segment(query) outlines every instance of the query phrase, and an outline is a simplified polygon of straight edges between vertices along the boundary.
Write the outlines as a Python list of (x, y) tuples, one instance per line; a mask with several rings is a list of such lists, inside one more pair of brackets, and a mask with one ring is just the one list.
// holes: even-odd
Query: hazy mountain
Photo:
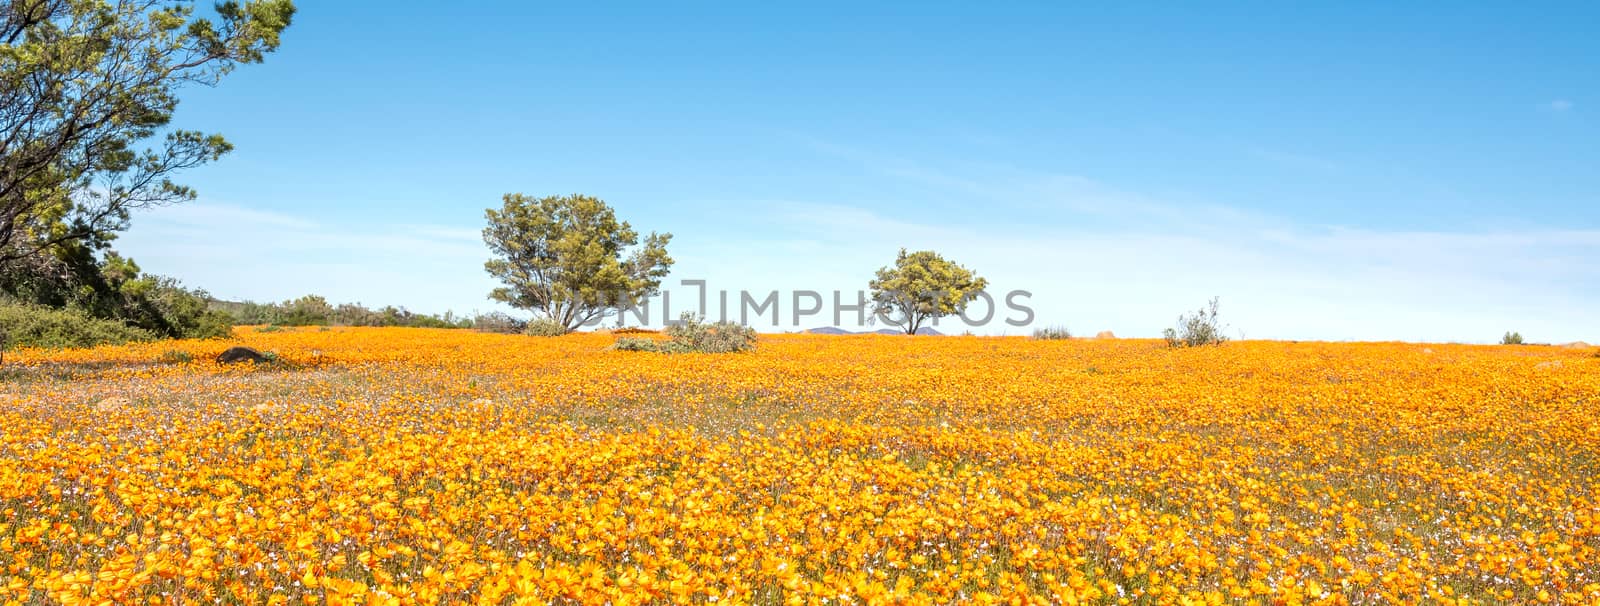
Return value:
[[(890, 328), (886, 328), (869, 331), (851, 331), (836, 327), (822, 327), (803, 331), (810, 334), (842, 335), (865, 334), (898, 335), (905, 334), (901, 330)], [(928, 327), (923, 327), (918, 329), (917, 334), (928, 336), (942, 336), (943, 334), (935, 329)]]

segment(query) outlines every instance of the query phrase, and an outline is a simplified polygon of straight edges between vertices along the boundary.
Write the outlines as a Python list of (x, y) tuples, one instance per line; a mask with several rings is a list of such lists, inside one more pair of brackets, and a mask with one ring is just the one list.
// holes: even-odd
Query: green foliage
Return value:
[(580, 194), (534, 198), (519, 194), (506, 194), (501, 210), (489, 209), (485, 213), (488, 224), (482, 235), (496, 258), (485, 263), (486, 271), (506, 285), (491, 292), (489, 297), (520, 309), (536, 310), (570, 330), (638, 304), (659, 292), (660, 280), (666, 276), (673, 262), (665, 249), (672, 235), (651, 233), (625, 257), (624, 251), (639, 244), (639, 236), (627, 222), (618, 221), (612, 209), (600, 199)]
[(933, 251), (908, 252), (901, 248), (894, 266), (881, 268), (869, 284), (874, 312), (885, 317), (896, 315), (903, 319), (899, 328), (914, 335), (926, 320), (960, 313), (987, 285), (987, 281), (966, 268), (945, 259)]
[[(170, 180), (175, 173), (216, 159), (232, 148), (221, 136), (173, 128), (169, 125), (178, 101), (176, 93), (184, 84), (214, 85), (238, 64), (255, 63), (278, 47), (281, 31), (288, 26), (295, 9), (290, 0), (227, 1), (215, 5), (216, 19), (196, 18), (191, 2), (80, 0), (16, 0), (0, 4), (0, 267), (76, 241), (105, 240), (125, 228), (132, 210), (191, 200), (195, 192)], [(152, 149), (141, 149), (142, 142), (162, 134), (163, 140)]]
[(44, 254), (32, 256), (0, 267), (0, 294), (18, 301), (50, 308), (75, 310), (89, 317), (116, 321), (165, 338), (208, 338), (227, 337), (231, 332), (231, 318), (208, 308), (208, 295), (203, 291), (186, 288), (171, 278), (142, 273), (137, 264), (111, 250), (99, 239), (64, 244)]
[(610, 348), (617, 350), (622, 351), (665, 352), (667, 344), (652, 339), (636, 337), (619, 337)]
[(472, 327), (472, 318), (456, 317), (453, 311), (446, 311), (443, 315), (425, 314), (419, 314), (400, 308), (387, 307), (378, 312), (382, 318), (378, 321), (388, 323), (382, 325), (397, 326), (406, 326), (418, 328), (460, 329)]
[(1164, 329), (1164, 339), (1169, 347), (1191, 347), (1209, 345), (1220, 345), (1230, 339), (1222, 333), (1225, 327), (1220, 323), (1218, 312), (1219, 298), (1213, 297), (1206, 306), (1191, 315), (1179, 315), (1177, 327)]
[(1521, 345), (1525, 344), (1524, 339), (1519, 332), (1506, 332), (1499, 344), (1506, 345)]
[(626, 351), (646, 351), (662, 353), (737, 353), (751, 350), (755, 347), (757, 336), (754, 329), (738, 324), (729, 322), (706, 323), (691, 313), (684, 313), (677, 323), (668, 326), (664, 332), (670, 339), (663, 341), (634, 337), (619, 337), (611, 348)]
[(733, 353), (746, 351), (754, 348), (757, 336), (753, 328), (730, 322), (707, 323), (691, 314), (686, 313), (682, 315), (678, 323), (670, 325), (663, 331), (670, 339), (670, 343), (688, 351), (706, 353)]
[(548, 318), (537, 318), (528, 322), (523, 330), (523, 334), (534, 336), (552, 337), (564, 335), (570, 332), (567, 327), (552, 319)]
[(1033, 333), (1033, 338), (1043, 340), (1063, 340), (1073, 338), (1070, 332), (1065, 326), (1055, 326), (1036, 329)]
[(528, 322), (502, 312), (490, 312), (483, 314), (478, 314), (472, 320), (472, 327), (481, 332), (486, 332), (504, 334), (520, 334), (527, 328)]
[(394, 326), (428, 328), (468, 328), (474, 324), (470, 318), (459, 318), (450, 312), (440, 315), (419, 314), (400, 307), (387, 306), (375, 311), (358, 304), (346, 303), (333, 306), (323, 296), (307, 295), (280, 303), (230, 302), (213, 302), (214, 307), (230, 315), (235, 323), (249, 325), (308, 326)]
[(194, 358), (192, 354), (186, 351), (178, 350), (166, 350), (160, 357), (158, 361), (165, 364), (183, 364), (192, 362)]
[(148, 325), (161, 336), (174, 338), (205, 339), (228, 338), (232, 333), (232, 318), (223, 313), (210, 309), (208, 303), (209, 298), (204, 291), (184, 289), (175, 279), (155, 276), (155, 285), (143, 294), (140, 306), (150, 320), (140, 323), (141, 326)]
[(115, 320), (94, 318), (81, 309), (55, 309), (12, 301), (0, 301), (0, 330), (4, 331), (4, 338), (0, 338), (0, 346), (6, 347), (77, 348), (108, 344), (155, 340), (158, 336)]
[(327, 325), (334, 310), (324, 297), (314, 295), (308, 295), (285, 302), (279, 311), (280, 316), (275, 323), (287, 326), (304, 326)]

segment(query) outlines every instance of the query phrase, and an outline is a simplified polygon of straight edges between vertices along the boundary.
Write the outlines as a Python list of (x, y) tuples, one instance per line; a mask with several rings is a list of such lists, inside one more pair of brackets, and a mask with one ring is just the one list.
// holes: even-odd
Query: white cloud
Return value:
[(1565, 99), (1555, 99), (1543, 105), (1544, 108), (1550, 111), (1559, 112), (1565, 112), (1572, 109), (1576, 106), (1572, 101)]

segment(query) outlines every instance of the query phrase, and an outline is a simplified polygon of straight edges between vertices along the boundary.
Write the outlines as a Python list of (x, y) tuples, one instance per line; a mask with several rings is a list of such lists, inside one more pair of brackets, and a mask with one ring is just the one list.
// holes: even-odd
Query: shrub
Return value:
[(328, 325), (335, 309), (324, 298), (316, 295), (307, 295), (297, 299), (286, 301), (280, 308), (280, 315), (275, 323), (280, 325), (295, 326)]
[(232, 337), (233, 317), (221, 312), (208, 310), (195, 319), (194, 325), (186, 331), (185, 337), (196, 339), (215, 339)]
[(669, 326), (664, 331), (670, 340), (660, 341), (637, 337), (620, 337), (611, 348), (626, 351), (650, 351), (662, 353), (733, 353), (747, 351), (755, 347), (756, 335), (754, 329), (739, 324), (727, 322), (707, 323), (686, 312), (677, 323)]
[(673, 344), (689, 351), (708, 353), (730, 353), (746, 351), (755, 347), (756, 333), (753, 328), (729, 322), (706, 323), (686, 312), (680, 319), (679, 323), (668, 326), (664, 331)]
[(1069, 330), (1063, 326), (1053, 326), (1036, 329), (1033, 334), (1033, 339), (1050, 340), (1059, 340), (1070, 339), (1072, 336)]
[(138, 308), (144, 312), (131, 320), (134, 324), (145, 328), (158, 335), (177, 338), (200, 339), (225, 338), (232, 335), (233, 316), (209, 307), (208, 296), (205, 292), (185, 288), (175, 280), (159, 277), (151, 277), (152, 285), (143, 290), (142, 299), (136, 302)]
[(1524, 338), (1517, 332), (1507, 332), (1505, 334), (1500, 342), (1501, 345), (1524, 345)]
[(515, 334), (522, 333), (527, 327), (527, 322), (502, 312), (492, 312), (485, 314), (479, 314), (473, 318), (473, 327), (480, 332), (486, 332), (506, 334)]
[(623, 351), (638, 351), (663, 352), (665, 343), (646, 338), (634, 337), (623, 337), (617, 339), (611, 347), (613, 349)]
[(568, 331), (566, 326), (550, 318), (540, 317), (528, 322), (522, 332), (527, 335), (533, 336), (550, 337), (565, 335)]
[(78, 348), (107, 344), (121, 344), (130, 342), (155, 340), (157, 336), (150, 332), (129, 326), (118, 320), (98, 319), (79, 309), (53, 309), (40, 306), (11, 302), (0, 302), (0, 324), (8, 335), (4, 347)]
[(403, 307), (386, 306), (379, 309), (370, 309), (358, 303), (330, 304), (323, 296), (309, 295), (278, 303), (234, 302), (211, 300), (213, 308), (226, 313), (240, 324), (252, 325), (269, 324), (288, 326), (352, 326), (383, 327), (394, 326), (428, 328), (468, 328), (472, 326), (472, 319), (459, 318), (449, 311), (439, 316), (409, 311)]
[(1219, 345), (1227, 341), (1228, 337), (1223, 334), (1224, 326), (1220, 324), (1218, 313), (1218, 298), (1213, 297), (1206, 306), (1191, 315), (1179, 315), (1177, 328), (1165, 328), (1163, 335), (1169, 347), (1190, 347), (1208, 345)]
[(186, 351), (178, 350), (166, 350), (160, 357), (158, 361), (165, 364), (182, 364), (192, 362), (194, 358), (192, 354)]
[(69, 246), (0, 267), (0, 295), (10, 302), (36, 306), (41, 309), (71, 309), (85, 317), (116, 322), (162, 338), (209, 338), (227, 336), (231, 331), (231, 318), (210, 309), (209, 296), (202, 290), (187, 288), (175, 279), (145, 273), (131, 260), (107, 248), (102, 241), (94, 245)]

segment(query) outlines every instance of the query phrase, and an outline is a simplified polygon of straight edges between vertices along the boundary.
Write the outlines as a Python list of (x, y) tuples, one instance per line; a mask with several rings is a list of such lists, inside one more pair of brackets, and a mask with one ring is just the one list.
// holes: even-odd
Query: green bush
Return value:
[(528, 322), (522, 332), (527, 335), (533, 336), (550, 337), (565, 335), (568, 331), (566, 327), (553, 319), (541, 317)]
[(1522, 336), (1519, 332), (1506, 332), (1499, 344), (1506, 345), (1524, 345), (1524, 340)]
[(663, 333), (670, 337), (671, 343), (687, 351), (710, 353), (732, 353), (746, 351), (755, 347), (756, 333), (753, 328), (729, 322), (705, 323), (691, 314), (685, 313), (678, 323), (668, 326)]
[(690, 313), (684, 313), (678, 323), (668, 326), (664, 332), (670, 340), (660, 341), (635, 337), (620, 337), (611, 348), (626, 351), (650, 351), (663, 353), (733, 353), (747, 351), (754, 348), (756, 340), (756, 332), (751, 328), (731, 322), (706, 323)]
[(161, 355), (158, 361), (165, 364), (182, 364), (192, 362), (194, 358), (192, 354), (186, 351), (178, 350), (168, 350)]
[(1055, 326), (1036, 329), (1033, 333), (1033, 338), (1043, 340), (1061, 340), (1073, 338), (1070, 332), (1065, 326)]
[(520, 334), (527, 328), (528, 323), (513, 316), (502, 312), (491, 312), (484, 314), (478, 314), (472, 320), (472, 327), (481, 332), (485, 332), (505, 334)]
[(279, 309), (279, 317), (275, 323), (280, 325), (297, 326), (328, 325), (335, 309), (324, 298), (316, 295), (307, 295), (297, 299), (286, 301)]
[(408, 327), (431, 328), (471, 328), (473, 319), (457, 317), (451, 311), (441, 315), (424, 314), (410, 311), (402, 307), (386, 306), (379, 309), (370, 309), (358, 303), (330, 304), (323, 296), (307, 295), (302, 297), (277, 303), (234, 302), (211, 300), (212, 308), (225, 313), (237, 323), (246, 325), (319, 326)]
[(666, 343), (657, 341), (652, 339), (636, 337), (621, 337), (610, 348), (622, 351), (637, 351), (664, 352)]
[(143, 312), (133, 317), (131, 322), (160, 336), (177, 338), (200, 339), (225, 338), (232, 335), (233, 318), (225, 313), (210, 309), (206, 292), (185, 288), (175, 280), (156, 276), (146, 278), (151, 282), (148, 287), (138, 291), (139, 295), (130, 303)]
[(85, 317), (112, 321), (164, 338), (211, 338), (228, 336), (231, 332), (231, 317), (210, 308), (209, 296), (202, 290), (187, 288), (175, 279), (145, 273), (131, 260), (108, 249), (101, 243), (94, 246), (65, 246), (47, 254), (35, 255), (0, 268), (0, 295), (9, 301), (50, 309), (73, 309)]
[(6, 332), (0, 346), (9, 347), (76, 348), (154, 340), (158, 337), (151, 332), (129, 326), (118, 320), (97, 319), (78, 309), (55, 309), (14, 302), (0, 302), (0, 329)]
[(1192, 347), (1208, 345), (1219, 345), (1229, 340), (1223, 333), (1225, 327), (1220, 324), (1218, 313), (1218, 298), (1213, 297), (1206, 307), (1202, 307), (1194, 315), (1179, 315), (1177, 328), (1165, 328), (1163, 335), (1169, 347)]

